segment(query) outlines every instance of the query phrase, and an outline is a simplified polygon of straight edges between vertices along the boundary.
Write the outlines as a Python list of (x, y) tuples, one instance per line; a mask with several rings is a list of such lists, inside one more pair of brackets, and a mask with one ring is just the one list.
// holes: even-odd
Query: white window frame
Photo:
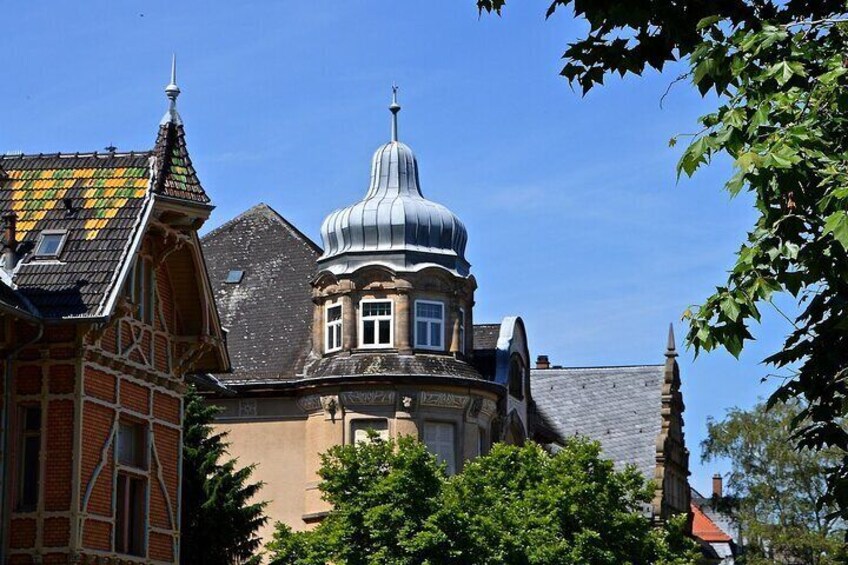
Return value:
[[(324, 336), (325, 352), (330, 353), (338, 351), (342, 349), (343, 339), (343, 321), (344, 311), (341, 303), (328, 303), (325, 305), (324, 320)], [(339, 320), (329, 321), (329, 310), (333, 308), (339, 308), (340, 315)], [(330, 331), (331, 327), (335, 329), (335, 335), (337, 338), (338, 346), (331, 346)]]
[(464, 355), (466, 352), (466, 342), (465, 344), (466, 336), (466, 312), (464, 308), (460, 307), (459, 310), (459, 352)]
[(387, 418), (358, 418), (352, 420), (350, 426), (350, 443), (354, 445), (361, 443), (368, 444), (372, 443), (368, 439), (364, 439), (357, 441), (356, 435), (356, 431), (372, 429), (377, 433), (377, 439), (380, 441), (388, 441), (389, 437), (389, 427)]
[[(454, 475), (458, 470), (457, 445), (457, 426), (455, 422), (442, 421), (436, 420), (425, 420), (423, 426), (421, 434), (421, 440), (430, 451), (436, 456), (440, 463), (445, 462), (448, 475)], [(427, 443), (427, 427), (450, 428), (451, 440), (450, 450), (448, 454), (450, 458), (446, 459), (443, 455), (431, 449), (431, 445)]]
[[(414, 300), (414, 338), (415, 348), (424, 350), (441, 351), (445, 351), (445, 303), (440, 301), (421, 299)], [(420, 343), (418, 327), (419, 321), (423, 322), (427, 324), (427, 339), (431, 334), (431, 324), (438, 323), (441, 327), (441, 344), (438, 346)], [(418, 312), (418, 304), (440, 305), (442, 313), (441, 319), (425, 317), (419, 317)]]
[[(385, 299), (362, 299), (359, 304), (359, 347), (363, 349), (381, 349), (392, 348), (394, 345), (394, 316), (395, 312), (393, 300), (387, 298)], [(364, 305), (375, 303), (386, 303), (390, 304), (390, 315), (369, 316), (367, 319), (375, 321), (375, 343), (371, 344), (364, 343), (364, 324), (366, 319), (364, 313)], [(389, 320), (389, 344), (379, 343), (379, 322), (383, 320)]]
[[(68, 233), (67, 230), (44, 230), (40, 232), (34, 249), (33, 256), (38, 259), (58, 259), (62, 252), (66, 242)], [(48, 237), (60, 237), (59, 243), (54, 253), (43, 253), (39, 252), (44, 241)]]

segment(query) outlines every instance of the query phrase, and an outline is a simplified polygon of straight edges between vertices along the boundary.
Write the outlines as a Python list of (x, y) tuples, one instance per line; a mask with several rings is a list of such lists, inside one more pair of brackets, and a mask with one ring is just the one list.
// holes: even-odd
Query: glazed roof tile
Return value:
[[(0, 213), (16, 212), (19, 263), (12, 280), (14, 286), (45, 318), (67, 318), (101, 316), (109, 313), (101, 311), (118, 278), (117, 274), (139, 228), (146, 200), (151, 192), (204, 205), (210, 202), (199, 183), (186, 149), (182, 125), (164, 124), (160, 128), (155, 148), (150, 151), (122, 153), (16, 154), (0, 155)], [(66, 237), (60, 255), (51, 259), (35, 257), (34, 253), (40, 233), (46, 230), (65, 231)]]

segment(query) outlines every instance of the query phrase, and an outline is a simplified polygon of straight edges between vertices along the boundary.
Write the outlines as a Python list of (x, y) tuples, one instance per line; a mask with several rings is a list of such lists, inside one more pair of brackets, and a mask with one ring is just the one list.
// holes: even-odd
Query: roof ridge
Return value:
[(647, 367), (658, 368), (666, 366), (661, 363), (654, 363), (652, 364), (640, 364), (618, 365), (581, 366), (572, 366), (566, 367), (564, 366), (552, 367), (545, 369), (540, 369), (533, 367), (530, 368), (534, 371), (574, 370), (593, 369), (611, 369), (634, 368)]
[(210, 231), (201, 238), (202, 242), (227, 229), (233, 225), (247, 217), (255, 215), (262, 212), (268, 213), (277, 221), (292, 232), (295, 237), (304, 241), (319, 255), (323, 252), (322, 248), (293, 224), (273, 208), (265, 202), (259, 202), (231, 219)]
[(81, 152), (65, 153), (61, 152), (47, 153), (22, 153), (18, 152), (0, 153), (0, 159), (47, 159), (66, 158), (70, 159), (77, 158), (102, 158), (104, 159), (118, 157), (138, 157), (152, 154), (153, 149), (145, 150), (134, 150), (122, 152), (100, 152), (96, 151), (90, 152)]

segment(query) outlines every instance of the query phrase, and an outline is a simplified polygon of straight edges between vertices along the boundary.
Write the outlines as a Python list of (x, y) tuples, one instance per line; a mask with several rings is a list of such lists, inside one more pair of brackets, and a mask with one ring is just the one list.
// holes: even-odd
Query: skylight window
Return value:
[(34, 253), (35, 257), (52, 258), (58, 257), (64, 245), (67, 233), (66, 231), (43, 231), (40, 235)]
[(244, 270), (230, 270), (225, 280), (225, 284), (238, 284), (242, 281), (244, 274)]

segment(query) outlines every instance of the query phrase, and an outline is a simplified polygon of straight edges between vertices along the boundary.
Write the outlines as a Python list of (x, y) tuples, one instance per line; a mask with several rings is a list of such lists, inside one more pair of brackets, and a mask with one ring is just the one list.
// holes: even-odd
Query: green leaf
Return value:
[(848, 250), (848, 212), (844, 211), (837, 211), (829, 216), (826, 220), (824, 233), (826, 234), (830, 233), (842, 245), (844, 249)]
[(740, 306), (732, 296), (727, 296), (720, 302), (720, 307), (722, 311), (729, 319), (733, 321), (737, 321), (741, 312)]
[(696, 26), (696, 30), (701, 30), (710, 26), (718, 22), (722, 17), (715, 15), (713, 16), (705, 17), (698, 22)]

